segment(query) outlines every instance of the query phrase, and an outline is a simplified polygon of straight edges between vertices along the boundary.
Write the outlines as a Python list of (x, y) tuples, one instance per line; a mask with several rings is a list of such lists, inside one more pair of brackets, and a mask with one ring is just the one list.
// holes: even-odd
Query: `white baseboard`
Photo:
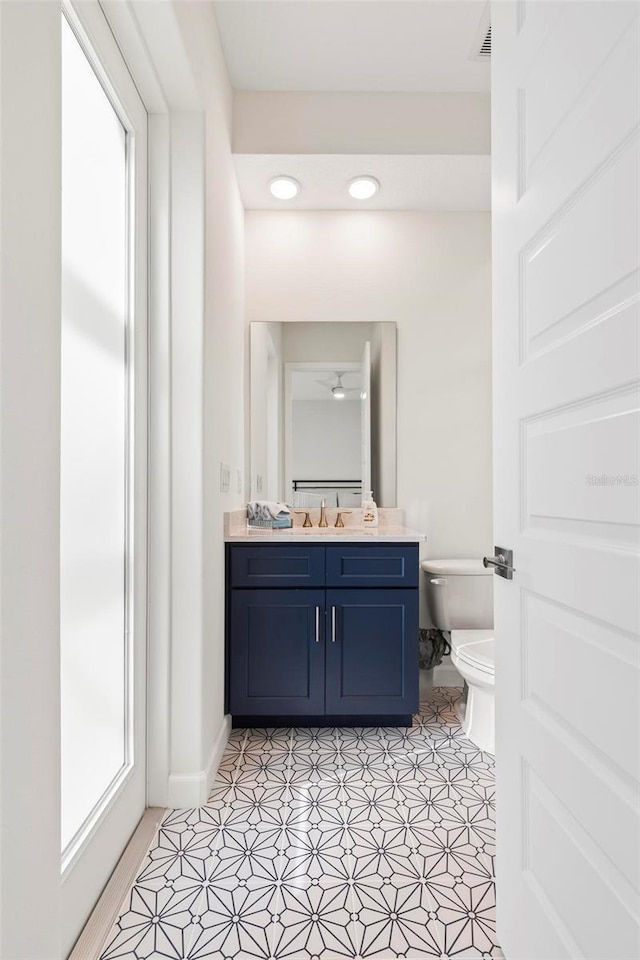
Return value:
[(228, 741), (231, 728), (231, 715), (226, 715), (223, 719), (213, 744), (209, 760), (206, 767), (202, 770), (193, 774), (173, 774), (169, 776), (168, 787), (168, 806), (175, 808), (189, 808), (201, 806), (206, 802), (210, 794), (210, 790), (216, 776), (219, 765)]
[(433, 686), (462, 686), (464, 681), (460, 674), (450, 660), (448, 655), (442, 663), (434, 668), (433, 673)]
[(212, 786), (216, 778), (219, 766), (223, 755), (228, 743), (231, 731), (232, 719), (230, 714), (224, 716), (217, 736), (213, 744), (208, 764), (206, 770), (206, 794), (203, 803), (209, 798)]

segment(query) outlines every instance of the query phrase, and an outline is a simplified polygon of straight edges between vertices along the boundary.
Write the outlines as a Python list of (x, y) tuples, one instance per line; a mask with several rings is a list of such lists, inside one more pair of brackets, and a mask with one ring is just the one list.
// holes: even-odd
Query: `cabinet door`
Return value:
[(326, 700), (326, 713), (346, 715), (377, 714), (386, 715), (414, 713), (418, 704), (418, 591), (414, 589), (353, 590), (327, 590)]
[(235, 590), (231, 592), (230, 651), (230, 711), (236, 715), (303, 715), (324, 713), (324, 624), (325, 592), (321, 590)]

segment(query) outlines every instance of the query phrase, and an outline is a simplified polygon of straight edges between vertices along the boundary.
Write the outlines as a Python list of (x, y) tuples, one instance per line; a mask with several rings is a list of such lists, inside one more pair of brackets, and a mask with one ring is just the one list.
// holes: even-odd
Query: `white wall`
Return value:
[(350, 400), (337, 401), (332, 398), (328, 400), (314, 400), (294, 399), (292, 405), (291, 471), (294, 480), (334, 480), (359, 479), (361, 474), (361, 402)]
[[(174, 569), (174, 589), (194, 598), (195, 607), (191, 631), (174, 620), (172, 698), (171, 789), (167, 800), (173, 804), (196, 804), (206, 799), (207, 779), (215, 769), (216, 756), (227, 738), (224, 722), (224, 568), (223, 513), (245, 503), (245, 437), (247, 409), (245, 393), (248, 388), (248, 335), (244, 321), (244, 267), (243, 250), (244, 216), (231, 156), (232, 94), (211, 4), (187, 1), (175, 4), (175, 12), (202, 105), (203, 149), (200, 154), (204, 193), (192, 219), (192, 228), (202, 224), (205, 242), (197, 264), (203, 282), (199, 357), (195, 338), (192, 343), (194, 365), (200, 364), (200, 421), (194, 407), (196, 436), (189, 457), (180, 470), (195, 472), (193, 535), (182, 556), (181, 569)], [(230, 466), (231, 484), (229, 492), (220, 492), (220, 462)], [(175, 431), (190, 428), (184, 417), (175, 423)], [(187, 371), (187, 376), (195, 374), (197, 387), (198, 369)], [(200, 589), (192, 591), (193, 581)]]
[(294, 154), (470, 155), (488, 155), (490, 151), (490, 93), (412, 93), (251, 91), (239, 90), (234, 93), (234, 153), (239, 154)]
[(53, 2), (0, 3), (0, 202), (0, 660), (0, 956), (12, 960), (58, 960), (60, 925), (59, 544), (60, 380), (60, 7)]
[[(370, 324), (357, 324), (329, 323), (320, 327), (308, 322), (301, 322), (282, 325), (282, 353), (284, 362), (361, 362), (365, 342), (371, 340), (372, 332)], [(303, 303), (301, 303), (299, 316), (305, 316)]]
[(427, 533), (426, 553), (432, 557), (480, 556), (491, 548), (491, 373), (490, 216), (483, 213), (328, 212), (251, 212), (246, 213), (246, 298), (248, 321), (357, 321), (366, 323), (395, 320), (397, 324), (398, 370), (398, 506), (405, 508), (409, 524)]

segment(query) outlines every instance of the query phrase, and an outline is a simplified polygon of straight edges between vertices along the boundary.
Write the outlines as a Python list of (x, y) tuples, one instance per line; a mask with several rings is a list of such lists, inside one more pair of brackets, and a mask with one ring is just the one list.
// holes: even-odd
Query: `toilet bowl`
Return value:
[(426, 581), (427, 604), (434, 626), (451, 634), (451, 660), (465, 682), (465, 695), (459, 706), (461, 725), (466, 735), (479, 749), (493, 754), (495, 750), (495, 643), (493, 631), (492, 594), (492, 571), (484, 568), (481, 560), (470, 559), (440, 560), (424, 560), (421, 565)]
[(491, 754), (495, 754), (495, 700), (494, 696), (495, 674), (495, 656), (493, 631), (476, 629), (451, 631), (451, 659), (467, 685), (467, 695), (463, 700), (461, 724), (466, 735), (478, 748)]

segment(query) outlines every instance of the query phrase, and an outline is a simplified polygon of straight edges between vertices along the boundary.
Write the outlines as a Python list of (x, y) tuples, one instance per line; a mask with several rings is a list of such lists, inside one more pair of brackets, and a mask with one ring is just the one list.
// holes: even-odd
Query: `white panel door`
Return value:
[[(361, 370), (361, 465), (362, 492), (371, 490), (372, 484), (371, 459), (371, 345), (368, 340), (364, 345), (362, 357)], [(377, 494), (374, 490), (374, 499)]]
[(494, 322), (495, 542), (514, 551), (515, 579), (495, 578), (497, 733), (497, 936), (507, 958), (639, 958), (640, 864), (638, 770), (640, 754), (639, 639), (639, 362), (639, 121), (640, 73), (638, 4), (611, 2), (520, 2), (492, 5)]

